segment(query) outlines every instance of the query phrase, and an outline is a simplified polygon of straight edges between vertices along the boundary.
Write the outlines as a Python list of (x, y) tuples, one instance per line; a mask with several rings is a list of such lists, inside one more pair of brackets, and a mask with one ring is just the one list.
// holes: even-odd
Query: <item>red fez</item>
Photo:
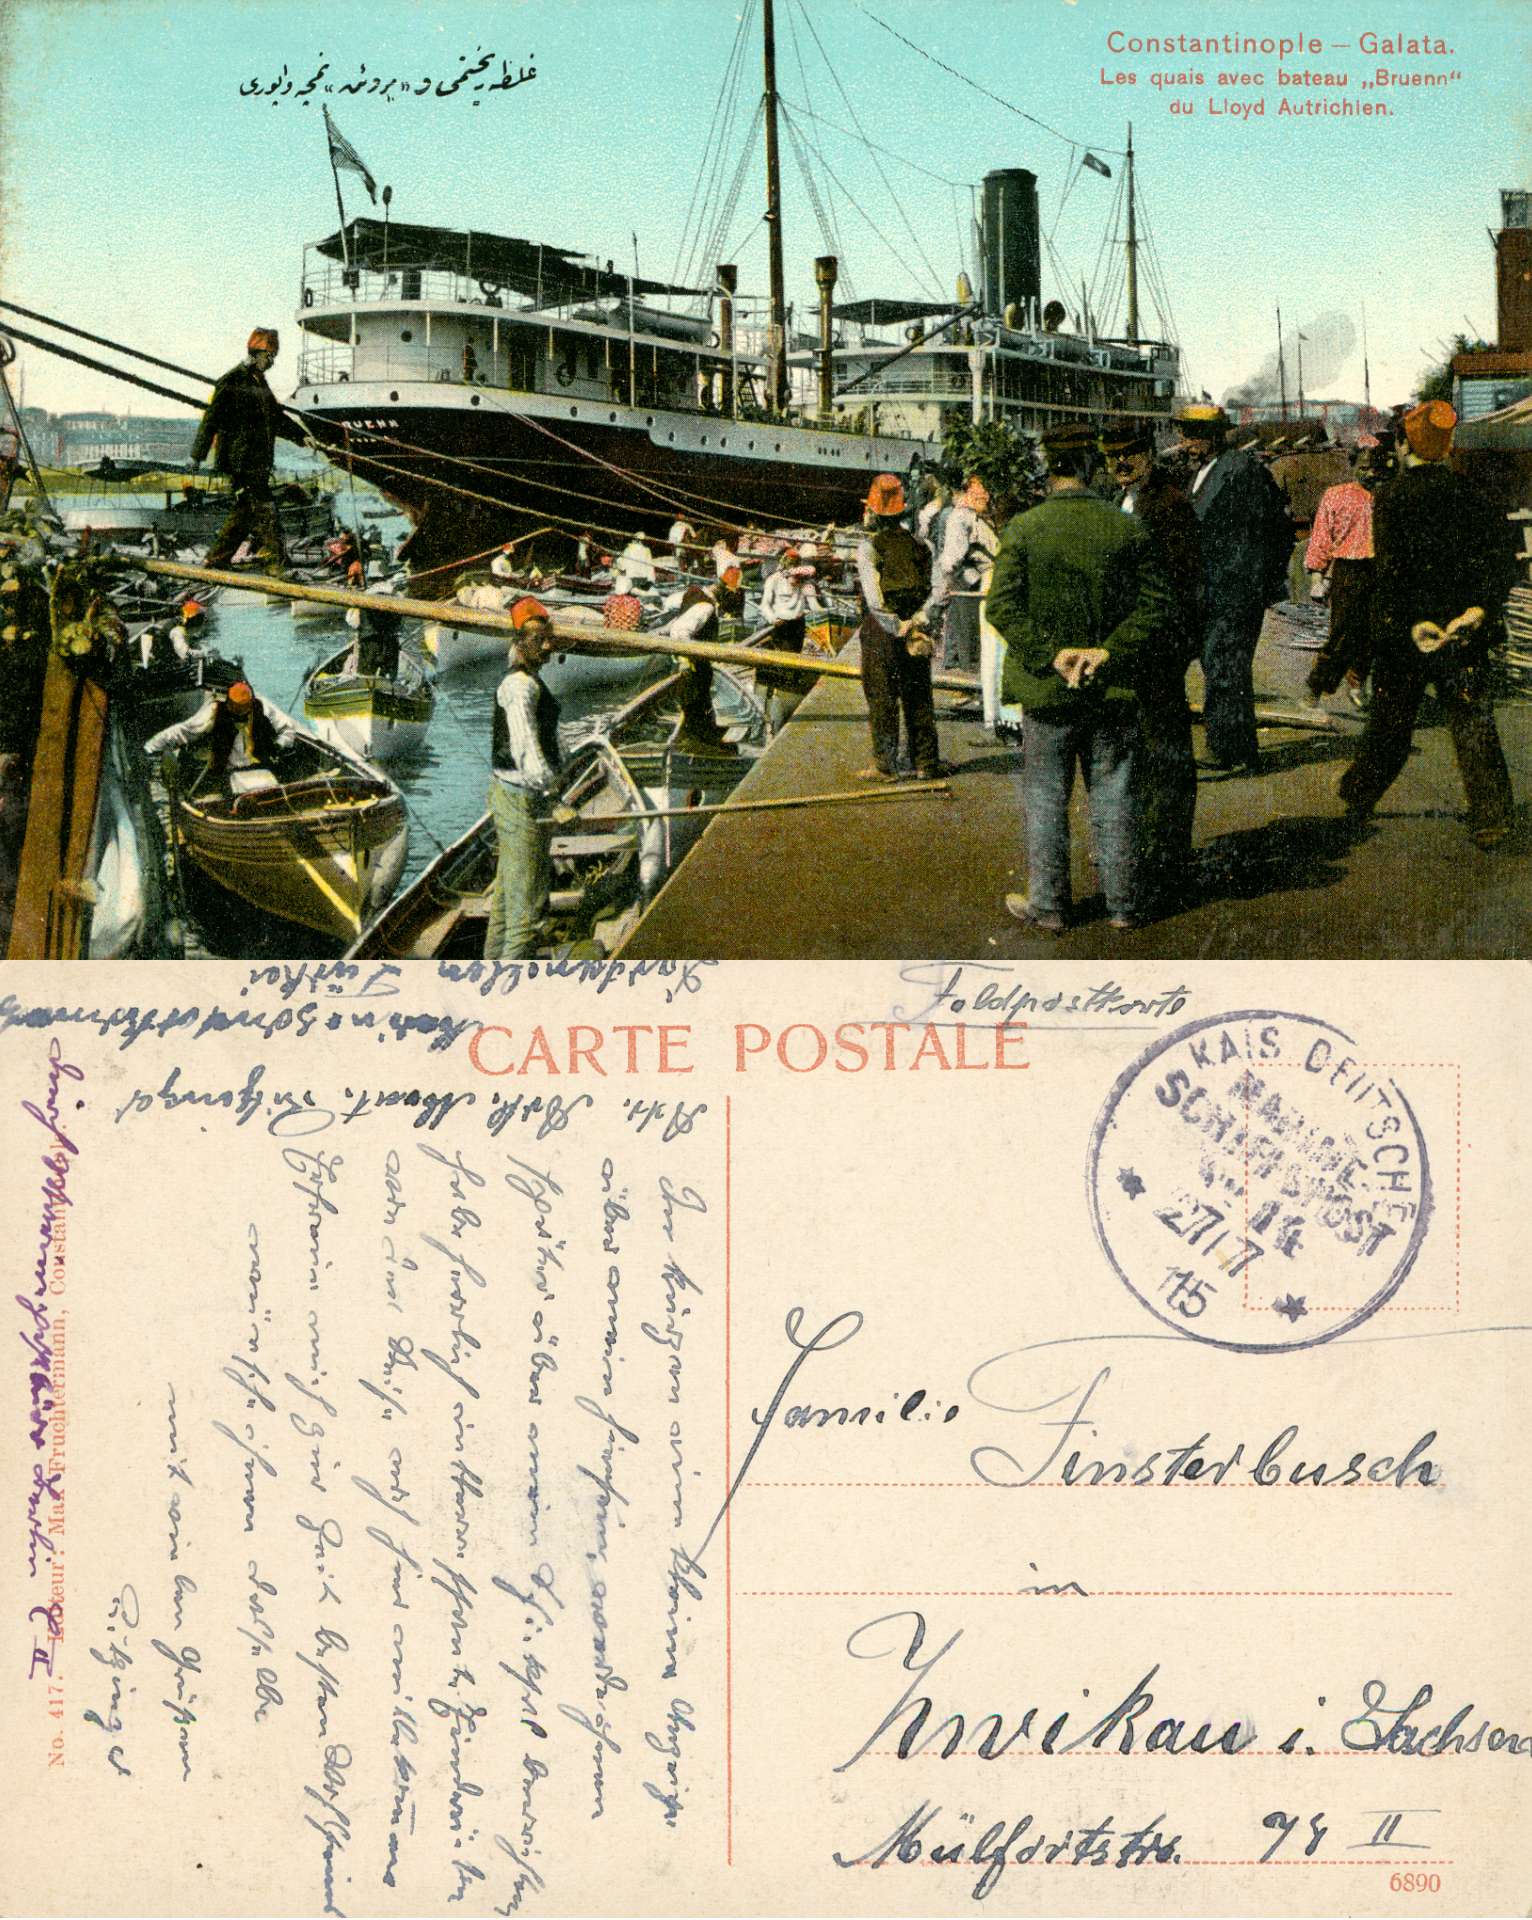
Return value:
[(253, 706), (255, 697), (253, 690), (249, 683), (243, 680), (238, 680), (230, 685), (227, 691), (226, 700), (231, 707), (244, 707)]
[(247, 344), (247, 351), (252, 353), (258, 350), (266, 350), (274, 353), (278, 351), (279, 337), (277, 329), (258, 327), (251, 332)]
[(1409, 447), (1421, 460), (1429, 463), (1444, 460), (1450, 451), (1453, 431), (1458, 421), (1458, 415), (1448, 402), (1432, 399), (1405, 413), (1403, 420), (1404, 431)]
[(524, 596), (516, 601), (509, 610), (513, 628), (519, 633), (531, 620), (551, 621), (547, 610), (541, 603), (531, 596)]
[(868, 510), (880, 517), (891, 517), (899, 515), (905, 510), (906, 500), (901, 481), (892, 473), (878, 474), (871, 484), (866, 503)]

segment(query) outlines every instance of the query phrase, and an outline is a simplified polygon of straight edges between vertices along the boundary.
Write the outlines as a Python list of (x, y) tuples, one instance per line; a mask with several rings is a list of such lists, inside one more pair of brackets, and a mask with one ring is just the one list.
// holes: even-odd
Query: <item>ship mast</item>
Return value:
[(788, 397), (787, 355), (777, 111), (774, 0), (763, 0), (764, 74), (764, 111), (767, 202), (765, 217), (768, 231), (770, 312), (767, 357), (767, 404), (774, 413), (786, 412)]
[(1138, 295), (1137, 253), (1138, 247), (1136, 217), (1134, 158), (1131, 122), (1129, 122), (1126, 157), (1127, 229), (1126, 248), (1126, 276), (1127, 328), (1129, 341), (1136, 345), (1140, 336), (1140, 321)]

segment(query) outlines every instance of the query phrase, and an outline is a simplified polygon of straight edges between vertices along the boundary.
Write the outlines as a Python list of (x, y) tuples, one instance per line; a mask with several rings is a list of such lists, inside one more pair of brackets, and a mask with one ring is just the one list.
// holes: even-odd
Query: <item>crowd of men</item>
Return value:
[[(1280, 491), (1255, 450), (1234, 446), (1224, 410), (1200, 403), (1177, 414), (1178, 441), (1163, 453), (1136, 426), (1103, 434), (1080, 422), (1044, 431), (1045, 495), (994, 532), (981, 477), (969, 475), (957, 505), (935, 487), (913, 508), (896, 476), (882, 475), (872, 485), (856, 567), (865, 609), (860, 644), (874, 758), (862, 777), (885, 780), (900, 772), (900, 742), (917, 779), (940, 775), (932, 663), (978, 671), (983, 719), (997, 734), (1020, 733), (1028, 886), (1004, 905), (1033, 931), (1062, 934), (1072, 915), (1069, 806), (1077, 771), (1087, 787), (1093, 849), (1111, 925), (1126, 932), (1187, 903), (1196, 893), (1193, 832), (1198, 781), (1238, 779), (1261, 772), (1253, 667), (1266, 609), (1286, 597), (1295, 532)], [(1304, 554), (1316, 597), (1330, 599), (1330, 633), (1308, 679), (1315, 703), (1346, 682), (1358, 699), (1370, 678), (1371, 697), (1361, 744), (1336, 789), (1347, 820), (1358, 833), (1405, 764), (1424, 692), (1434, 687), (1458, 757), (1474, 844), (1487, 851), (1504, 839), (1513, 820), (1510, 782), (1494, 721), (1489, 659), (1515, 566), (1504, 521), (1448, 463), (1456, 414), (1436, 400), (1400, 413), (1397, 446), (1368, 438), (1355, 451), (1353, 477), (1323, 495)], [(1186, 675), (1194, 661), (1202, 668), (1205, 757), (1195, 759)]]
[[(932, 478), (916, 502), (892, 473), (872, 482), (854, 565), (863, 611), (859, 642), (873, 754), (859, 779), (897, 779), (904, 759), (918, 781), (942, 776), (932, 676), (934, 664), (977, 676), (976, 711), (995, 734), (1020, 739), (1028, 888), (1004, 904), (1029, 929), (1062, 934), (1072, 915), (1069, 807), (1077, 772), (1087, 788), (1092, 842), (1112, 927), (1127, 931), (1181, 906), (1195, 894), (1193, 835), (1198, 780), (1246, 778), (1261, 772), (1253, 664), (1267, 608), (1286, 597), (1295, 530), (1278, 486), (1253, 448), (1232, 446), (1228, 415), (1208, 402), (1178, 412), (1179, 439), (1163, 452), (1140, 426), (1104, 433), (1076, 421), (1042, 433), (1043, 497), (997, 526), (983, 474), (968, 471), (955, 498)], [(1351, 477), (1320, 499), (1304, 555), (1316, 599), (1329, 599), (1329, 635), (1307, 680), (1312, 700), (1372, 685), (1363, 736), (1336, 789), (1347, 819), (1359, 832), (1405, 765), (1425, 692), (1433, 689), (1455, 747), (1474, 844), (1490, 851), (1512, 826), (1512, 787), (1495, 725), (1490, 661), (1515, 567), (1504, 521), (1449, 464), (1456, 413), (1440, 399), (1396, 412), (1396, 436), (1358, 444)], [(547, 896), (549, 798), (558, 783), (557, 708), (536, 671), (553, 644), (547, 610), (526, 598), (511, 610), (516, 629), (493, 717), (491, 804), (502, 854), (487, 952), (509, 958), (531, 951)], [(274, 329), (255, 329), (244, 361), (218, 383), (193, 448), (194, 464), (210, 453), (233, 484), (234, 505), (207, 558), (216, 566), (248, 538), (271, 568), (284, 560), (268, 479), (276, 437), (296, 433), (264, 382), (279, 345)], [(774, 652), (799, 651), (818, 600), (812, 547), (778, 555), (760, 603)], [(689, 587), (667, 631), (679, 640), (709, 640), (742, 599), (738, 556), (722, 535), (710, 550), (717, 579)], [(690, 661), (682, 721), (689, 739), (716, 745), (709, 664)], [(616, 602), (655, 581), (651, 551), (640, 541), (624, 551), (606, 618), (618, 625)], [(789, 671), (761, 674), (772, 733), (791, 715), (803, 692)], [(1205, 758), (1195, 760), (1186, 674), (1201, 664)], [(682, 516), (666, 543), (678, 564), (708, 544)], [(234, 741), (244, 716), (219, 714)]]

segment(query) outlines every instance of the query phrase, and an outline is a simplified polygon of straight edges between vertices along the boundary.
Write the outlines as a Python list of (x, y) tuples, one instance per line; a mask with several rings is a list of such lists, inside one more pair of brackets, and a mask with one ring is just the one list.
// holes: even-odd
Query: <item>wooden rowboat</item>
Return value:
[(319, 736), (372, 762), (397, 758), (419, 750), (424, 744), (436, 696), (420, 664), (407, 654), (400, 654), (398, 674), (391, 677), (345, 671), (351, 648), (349, 644), (312, 669), (304, 683), (302, 701), (303, 717)]
[[(675, 674), (647, 689), (611, 718), (606, 730), (573, 749), (558, 798), (580, 816), (552, 838), (553, 883), (540, 952), (551, 953), (586, 944), (594, 953), (614, 950), (675, 864), (704, 828), (708, 815), (692, 820), (656, 817), (723, 799), (751, 767), (762, 733), (760, 708), (736, 676), (721, 671), (715, 678), (715, 707), (727, 741), (719, 748), (687, 745), (681, 731), (677, 697), (684, 675)], [(348, 950), (349, 958), (469, 959), (483, 954), (498, 853), (493, 819), (487, 812), (461, 838), (437, 857)]]
[(232, 938), (235, 952), (248, 951), (251, 938), (263, 936), (291, 944), (298, 937), (331, 952), (347, 945), (392, 896), (404, 867), (409, 828), (403, 796), (392, 782), (351, 754), (311, 734), (302, 732), (276, 755), (274, 786), (232, 794), (202, 759), (189, 783), (178, 781), (171, 812), (182, 884), (212, 947)]

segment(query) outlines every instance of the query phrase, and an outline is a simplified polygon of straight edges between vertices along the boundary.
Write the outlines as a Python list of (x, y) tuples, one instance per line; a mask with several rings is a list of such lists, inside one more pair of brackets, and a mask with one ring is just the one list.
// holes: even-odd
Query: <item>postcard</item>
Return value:
[(1532, 1676), (1524, 1623), (1528, 1330), (1518, 1275), (1532, 862), (1527, 815), (1532, 564), (1532, 211), (1521, 0), (1428, 0), (1409, 18), (1278, 0), (543, 0), (79, 7), (12, 0), (0, 28), (0, 1226), (14, 1255), (0, 1477), (7, 1505), (0, 1906), (47, 1916), (939, 1913), (1508, 1915), (1525, 1912)]
[(1430, 0), (1408, 21), (1332, 3), (1321, 21), (1280, 0), (889, 0), (530, 0), (486, 14), (457, 0), (252, 0), (237, 9), (13, 0), (0, 33), (8, 102), (0, 292), (1, 932), (11, 959), (522, 959), (575, 950), (640, 959), (1421, 959), (1516, 958), (1528, 953), (1528, 646), (1532, 616), (1532, 198), (1523, 81), (1532, 35), (1517, 0)]
[(1520, 969), (1220, 965), (1083, 980), (1076, 968), (623, 966), (544, 971), (337, 966), (8, 969), (2, 1004), (4, 1229), (16, 1278), (3, 1456), (8, 1514), (3, 1851), (8, 1908), (54, 1915), (937, 1912), (1511, 1914), (1524, 1904), (1532, 1681), (1523, 1620), (1526, 1317), (1517, 1258), (1527, 1024)]

